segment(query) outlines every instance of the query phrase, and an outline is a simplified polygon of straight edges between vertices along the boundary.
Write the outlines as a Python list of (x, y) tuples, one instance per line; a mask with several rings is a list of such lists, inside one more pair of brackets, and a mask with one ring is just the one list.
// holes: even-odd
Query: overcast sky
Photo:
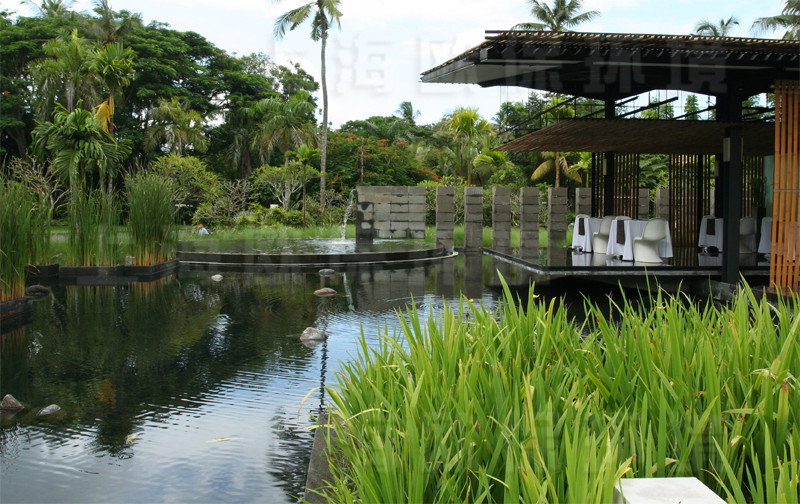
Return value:
[[(436, 122), (446, 113), (460, 106), (478, 107), (484, 117), (491, 118), (505, 100), (520, 100), (526, 96), (527, 90), (510, 87), (481, 88), (475, 85), (421, 84), (419, 74), (483, 42), (485, 30), (507, 29), (517, 23), (532, 20), (528, 0), (342, 0), (342, 30), (332, 32), (329, 38), (327, 61), (330, 106), (329, 117), (335, 128), (348, 120), (366, 118), (373, 115), (392, 115), (402, 101), (410, 101), (421, 113), (418, 121), (423, 124)], [(222, 50), (240, 55), (263, 51), (279, 64), (297, 62), (319, 81), (319, 44), (310, 41), (308, 23), (278, 41), (272, 36), (276, 16), (304, 3), (293, 0), (109, 0), (112, 9), (139, 12), (146, 23), (156, 20), (182, 31), (196, 31)], [(622, 33), (690, 34), (700, 19), (715, 21), (735, 15), (741, 24), (732, 31), (734, 36), (751, 36), (750, 27), (755, 18), (779, 14), (784, 4), (782, 0), (584, 0), (584, 10), (599, 10), (602, 16), (580, 26), (580, 31)], [(0, 7), (31, 16), (29, 9), (15, 0), (0, 0)], [(74, 10), (90, 11), (91, 0), (79, 0)]]

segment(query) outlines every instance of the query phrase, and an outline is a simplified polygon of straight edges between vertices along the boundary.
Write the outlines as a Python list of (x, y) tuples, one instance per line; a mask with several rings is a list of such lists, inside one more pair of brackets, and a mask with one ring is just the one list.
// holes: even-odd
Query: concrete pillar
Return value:
[(464, 218), (464, 246), (465, 252), (482, 250), (483, 214), (483, 191), (482, 187), (465, 187)]
[(566, 239), (567, 224), (566, 220), (568, 200), (567, 199), (567, 188), (559, 187), (561, 188), (548, 188), (548, 222), (549, 246), (558, 246)]
[(357, 244), (370, 244), (373, 242), (374, 232), (375, 212), (374, 195), (374, 187), (361, 186), (356, 189), (357, 202), (356, 207), (356, 220), (355, 231)]
[(425, 239), (426, 231), (425, 221), (426, 213), (426, 187), (410, 186), (408, 188), (408, 238), (415, 239)]
[(511, 188), (497, 186), (492, 188), (492, 248), (500, 252), (509, 253), (511, 246)]
[(591, 216), (592, 210), (592, 188), (576, 188), (575, 197), (575, 214), (585, 214)]
[(655, 216), (663, 218), (669, 220), (670, 216), (670, 190), (665, 188), (656, 190), (656, 203)]
[(437, 246), (444, 247), (448, 252), (452, 252), (454, 248), (454, 216), (455, 212), (454, 197), (454, 188), (440, 186), (436, 188), (436, 240)]
[(525, 260), (530, 261), (537, 261), (539, 257), (539, 213), (540, 195), (539, 188), (535, 187), (522, 187), (520, 193), (520, 257)]
[(638, 195), (637, 218), (640, 219), (645, 220), (649, 219), (649, 203), (650, 205), (649, 190), (646, 188), (638, 188)]

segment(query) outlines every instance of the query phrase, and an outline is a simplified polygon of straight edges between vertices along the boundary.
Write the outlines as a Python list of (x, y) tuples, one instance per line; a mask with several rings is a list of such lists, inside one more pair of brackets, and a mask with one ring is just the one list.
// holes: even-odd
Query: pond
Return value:
[[(326, 394), (320, 387), (333, 382), (338, 363), (356, 355), (358, 337), (362, 329), (369, 342), (375, 342), (385, 327), (392, 333), (398, 313), (413, 302), (423, 317), (440, 310), (444, 300), (456, 303), (461, 292), (490, 308), (497, 306), (500, 290), (490, 257), (459, 257), (424, 266), (399, 269), (366, 268), (325, 278), (315, 273), (224, 274), (221, 282), (212, 281), (210, 272), (184, 272), (153, 283), (111, 287), (54, 286), (51, 295), (34, 303), (33, 323), (2, 336), (1, 373), (2, 394), (12, 393), (27, 409), (14, 417), (4, 417), (0, 434), (0, 500), (4, 502), (175, 502), (198, 501), (251, 502), (293, 502), (302, 495), (313, 436), (311, 418), (326, 406)], [(297, 339), (305, 327), (317, 327), (329, 333), (328, 341), (309, 348)], [(54, 402), (63, 410), (52, 417), (35, 417), (35, 411)], [(536, 287), (543, 299), (565, 293), (560, 287)], [(506, 276), (521, 285), (528, 285), (524, 274), (505, 268)], [(337, 296), (319, 298), (312, 293), (322, 286), (335, 288)], [(584, 298), (571, 296), (578, 314)], [(593, 293), (600, 299), (613, 289), (599, 289)], [(526, 288), (520, 286), (519, 296), (528, 296)]]

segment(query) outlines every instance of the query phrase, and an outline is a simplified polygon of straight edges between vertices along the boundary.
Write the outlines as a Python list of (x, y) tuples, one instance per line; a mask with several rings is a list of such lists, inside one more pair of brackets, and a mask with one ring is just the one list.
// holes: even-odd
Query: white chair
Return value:
[(635, 262), (654, 263), (663, 263), (659, 253), (659, 242), (667, 237), (668, 233), (668, 222), (662, 218), (654, 218), (647, 221), (641, 237), (634, 238), (633, 243), (633, 253)]
[(755, 244), (755, 237), (757, 226), (756, 219), (753, 217), (745, 217), (740, 220), (740, 228), (739, 253), (751, 253), (755, 252), (754, 248)]
[(593, 252), (605, 254), (608, 247), (608, 242), (611, 226), (615, 218), (614, 216), (606, 216), (602, 218), (598, 231), (592, 234), (592, 244)]

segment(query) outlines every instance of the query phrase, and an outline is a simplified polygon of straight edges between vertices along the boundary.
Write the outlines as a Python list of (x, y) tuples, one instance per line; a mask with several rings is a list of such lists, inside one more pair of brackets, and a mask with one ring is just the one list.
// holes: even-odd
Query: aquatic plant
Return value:
[(731, 502), (796, 502), (800, 486), (800, 351), (799, 299), (781, 299), (776, 307), (759, 300), (746, 288), (731, 305), (722, 307), (659, 295), (640, 303), (623, 302), (607, 312), (586, 302), (586, 322), (570, 320), (563, 302), (539, 303), (532, 294), (526, 302), (514, 299), (506, 286), (504, 304), (494, 313), (465, 300), (422, 325), (415, 309), (400, 317), (401, 331), (393, 337), (384, 333), (377, 347), (362, 336), (359, 359), (342, 365), (336, 386), (328, 388), (334, 406), (331, 423), (338, 435), (337, 449), (341, 457), (331, 457), (334, 476), (327, 498), (332, 502), (611, 502), (614, 484), (622, 477), (695, 476)]
[(67, 262), (72, 265), (81, 266), (112, 265), (120, 261), (120, 249), (118, 237), (115, 229), (119, 219), (119, 211), (114, 196), (106, 193), (101, 190), (91, 190), (87, 191), (76, 189), (70, 193), (69, 208), (69, 234), (67, 254)]
[(139, 174), (128, 177), (126, 181), (129, 224), (132, 242), (134, 260), (136, 264), (149, 265), (165, 261), (174, 258), (176, 239), (174, 231), (176, 214), (173, 191), (169, 180), (159, 175), (153, 174)]
[(0, 182), (0, 302), (24, 296), (25, 286), (25, 266), (29, 264), (40, 264), (48, 261), (49, 227), (51, 219), (50, 208), (41, 195), (20, 182), (10, 181), (8, 183)]

